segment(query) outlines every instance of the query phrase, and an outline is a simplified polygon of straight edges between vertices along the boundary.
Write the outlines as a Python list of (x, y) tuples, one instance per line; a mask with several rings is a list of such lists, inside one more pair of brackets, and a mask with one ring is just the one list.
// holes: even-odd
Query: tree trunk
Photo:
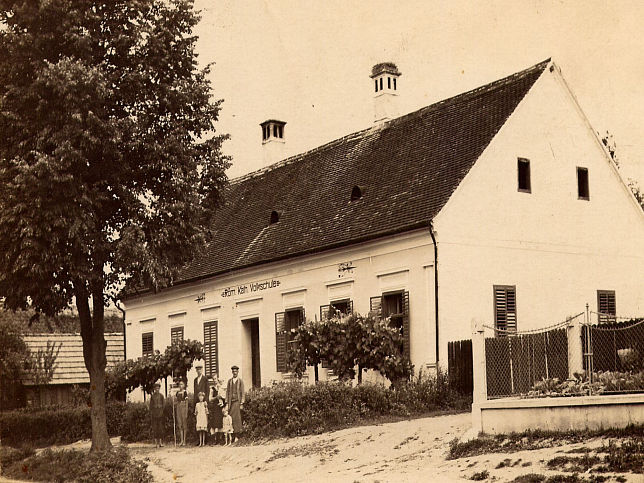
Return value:
[(318, 364), (315, 364), (314, 368), (315, 376), (315, 381), (316, 383), (319, 382), (319, 373)]
[(90, 397), (92, 432), (91, 452), (108, 450), (112, 447), (107, 430), (105, 388), (106, 348), (106, 342), (104, 336), (104, 310), (102, 289), (98, 294), (95, 289), (92, 294), (93, 314), (89, 308), (89, 294), (83, 290), (79, 290), (76, 295), (76, 302), (79, 314), (83, 344), (84, 362), (90, 376)]
[(358, 384), (359, 386), (362, 382), (362, 373), (363, 371), (361, 366), (359, 364), (358, 366)]

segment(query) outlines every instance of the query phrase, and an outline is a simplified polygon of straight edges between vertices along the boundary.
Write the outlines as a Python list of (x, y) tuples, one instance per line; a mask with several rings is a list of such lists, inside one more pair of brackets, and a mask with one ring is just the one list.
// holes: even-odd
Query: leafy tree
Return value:
[(192, 366), (194, 359), (203, 359), (203, 346), (199, 341), (189, 340), (182, 340), (167, 347), (163, 354), (156, 350), (152, 355), (141, 357), (135, 360), (130, 359), (126, 361), (118, 363), (107, 371), (106, 386), (108, 394), (120, 395), (126, 391), (130, 391), (141, 386), (145, 392), (152, 393), (155, 382), (170, 376), (174, 378), (185, 378), (187, 372)]
[(93, 0), (0, 0), (0, 275), (0, 291), (5, 307), (15, 310), (30, 307), (51, 316), (75, 303), (79, 316), (85, 364), (90, 376), (92, 433), (92, 451), (110, 448), (105, 415), (105, 369), (104, 306), (117, 297), (126, 279), (133, 286), (155, 289), (171, 283), (180, 267), (207, 241), (207, 228), (223, 189), (228, 159), (220, 153), (225, 136), (213, 135), (221, 101), (212, 101), (208, 67), (199, 70), (196, 63), (194, 27), (199, 19), (190, 0), (97, 1)]
[(29, 351), (17, 326), (9, 321), (4, 320), (0, 320), (0, 396), (3, 409), (5, 404), (9, 405), (10, 393), (14, 393), (14, 389), (8, 386), (18, 383), (22, 378), (25, 372), (25, 362), (29, 356)]
[(407, 379), (411, 374), (411, 364), (403, 354), (403, 337), (399, 330), (391, 325), (389, 319), (382, 319), (372, 314), (365, 317), (358, 314), (351, 314), (347, 316), (332, 313), (330, 317), (320, 322), (307, 321), (296, 329), (295, 342), (288, 352), (289, 368), (300, 378), (307, 366), (315, 366), (324, 360), (341, 381), (358, 377), (358, 383), (362, 383), (362, 372), (369, 369), (377, 370), (391, 381), (396, 382), (401, 379)]

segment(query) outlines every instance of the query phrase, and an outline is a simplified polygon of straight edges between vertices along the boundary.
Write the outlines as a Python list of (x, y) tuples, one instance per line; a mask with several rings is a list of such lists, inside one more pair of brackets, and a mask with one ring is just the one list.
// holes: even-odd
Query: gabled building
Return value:
[[(320, 318), (330, 306), (365, 314), (372, 310), (391, 316), (403, 327), (407, 351), (416, 370), (447, 363), (447, 342), (470, 338), (473, 317), (508, 330), (541, 328), (583, 310), (585, 304), (611, 303), (617, 313), (640, 314), (644, 312), (644, 215), (553, 62), (547, 60), (519, 73), (399, 117), (395, 117), (396, 96), (403, 85), (396, 65), (377, 64), (372, 72), (376, 120), (373, 126), (231, 181), (213, 227), (214, 240), (181, 274), (174, 286), (157, 293), (135, 293), (126, 299), (127, 358), (166, 347), (175, 336), (205, 341), (207, 374), (225, 377), (234, 362), (250, 386), (286, 378), (285, 356), (290, 330), (304, 319)], [(285, 123), (273, 120), (262, 123), (262, 141), (266, 148), (288, 141)]]

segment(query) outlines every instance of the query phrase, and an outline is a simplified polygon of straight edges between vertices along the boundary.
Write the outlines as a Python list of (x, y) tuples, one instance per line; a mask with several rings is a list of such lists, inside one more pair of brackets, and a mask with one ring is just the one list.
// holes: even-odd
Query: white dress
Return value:
[(196, 403), (196, 410), (195, 408), (196, 416), (196, 431), (206, 431), (208, 426), (207, 415), (207, 404), (204, 400), (204, 402), (200, 402)]

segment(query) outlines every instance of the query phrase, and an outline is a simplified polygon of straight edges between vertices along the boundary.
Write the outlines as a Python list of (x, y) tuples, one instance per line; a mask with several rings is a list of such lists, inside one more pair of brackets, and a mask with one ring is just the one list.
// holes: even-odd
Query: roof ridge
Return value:
[(343, 136), (311, 149), (288, 157), (278, 162), (251, 172), (239, 176), (230, 180), (229, 184), (237, 184), (249, 179), (259, 176), (292, 163), (311, 154), (329, 149), (345, 142), (385, 128), (391, 125), (397, 124), (408, 118), (438, 109), (453, 104), (462, 100), (475, 97), (503, 87), (536, 71), (544, 69), (551, 61), (551, 57), (523, 70), (493, 81), (483, 85), (436, 102), (395, 118)]

